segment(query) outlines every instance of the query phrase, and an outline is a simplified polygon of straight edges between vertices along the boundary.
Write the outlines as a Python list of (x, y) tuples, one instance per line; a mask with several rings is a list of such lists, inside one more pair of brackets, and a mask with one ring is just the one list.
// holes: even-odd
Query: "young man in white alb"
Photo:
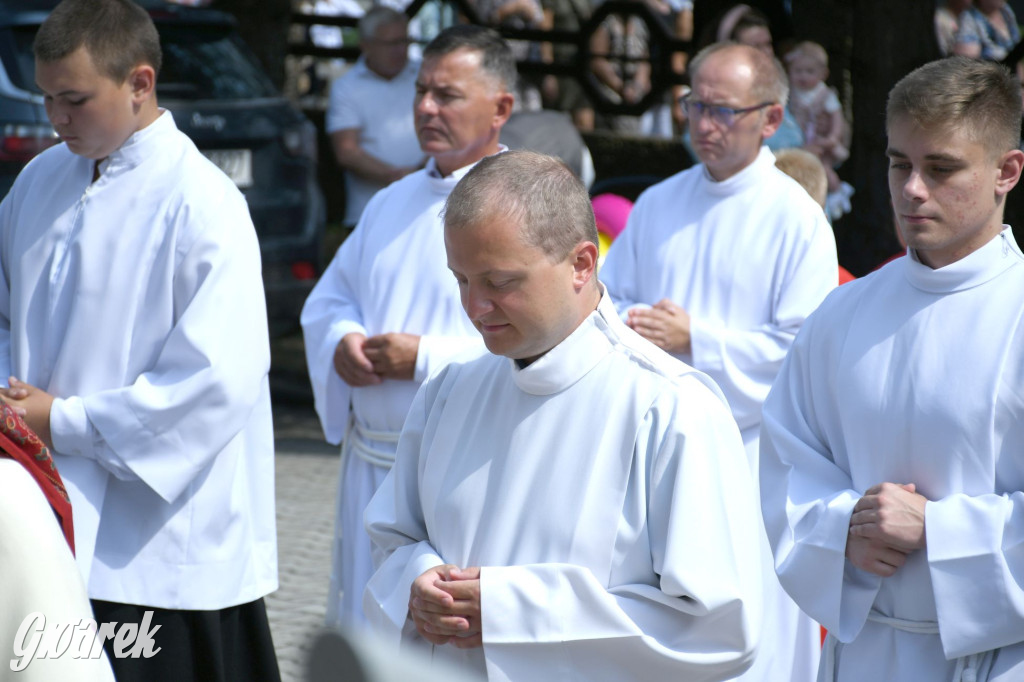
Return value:
[(887, 113), (889, 181), (896, 220), (909, 253), (873, 274), (840, 287), (805, 324), (765, 404), (761, 449), (762, 506), (781, 582), (800, 605), (829, 629), (819, 679), (852, 682), (864, 680), (1019, 680), (1024, 678), (1024, 562), (1019, 547), (1024, 529), (1024, 311), (1024, 257), (1002, 219), (1006, 196), (1020, 178), (1024, 155), (1019, 149), (1020, 89), (1016, 79), (1002, 66), (958, 57), (927, 64), (899, 81), (890, 94)]

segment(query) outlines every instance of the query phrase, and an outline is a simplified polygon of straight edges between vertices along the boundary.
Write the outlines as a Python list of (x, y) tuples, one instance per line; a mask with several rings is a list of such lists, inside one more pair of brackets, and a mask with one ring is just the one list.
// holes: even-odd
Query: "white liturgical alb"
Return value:
[[(1009, 229), (961, 260), (935, 271), (910, 256), (898, 259), (872, 275), (839, 288), (805, 324), (766, 403), (761, 444), (761, 482), (763, 510), (781, 582), (798, 603), (836, 638), (834, 674), (837, 681), (888, 680), (948, 681), (959, 664), (982, 673), (991, 664), (991, 679), (1006, 682), (1024, 680), (1024, 552), (1024, 259)], [(885, 578), (857, 569), (844, 556), (853, 506), (868, 488), (883, 482), (912, 483), (928, 501), (925, 514), (926, 549), (914, 551), (892, 577)]]
[(483, 648), (464, 650), (448, 645), (434, 647), (433, 657), (458, 661), (494, 681), (721, 680), (743, 671), (753, 659), (762, 603), (756, 498), (738, 431), (716, 387), (703, 375), (668, 356), (624, 326), (606, 295), (598, 308), (567, 339), (524, 369), (508, 358), (491, 355), (448, 366), (421, 387), (403, 430), (395, 465), (365, 513), (379, 566), (366, 591), (364, 606), (372, 624), (395, 643), (421, 640), (407, 618), (411, 582), (427, 569), (445, 563), (480, 568)]
[(13, 375), (56, 396), (50, 415), (55, 458), (72, 498), (78, 555), (92, 598), (172, 609), (212, 610), (254, 601), (277, 588), (273, 440), (268, 381), (269, 349), (259, 247), (243, 196), (223, 172), (202, 156), (166, 111), (99, 164), (99, 177), (94, 180), (95, 162), (58, 145), (37, 157), (23, 170), (0, 208), (0, 378)]

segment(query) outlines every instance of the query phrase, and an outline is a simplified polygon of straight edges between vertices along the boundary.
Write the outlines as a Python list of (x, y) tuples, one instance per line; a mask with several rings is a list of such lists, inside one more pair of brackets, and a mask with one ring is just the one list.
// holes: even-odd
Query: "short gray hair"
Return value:
[(379, 29), (383, 26), (399, 23), (404, 25), (408, 23), (408, 17), (403, 13), (389, 7), (383, 6), (375, 6), (368, 11), (359, 19), (358, 26), (360, 40), (364, 41), (374, 39)]
[(494, 30), (470, 24), (458, 24), (445, 29), (425, 46), (422, 57), (424, 62), (461, 50), (466, 50), (479, 53), (481, 70), (499, 83), (507, 93), (516, 88), (517, 74), (515, 58), (507, 42)]
[(690, 62), (689, 69), (691, 83), (695, 81), (700, 69), (709, 56), (725, 51), (735, 52), (738, 58), (748, 63), (753, 69), (753, 83), (751, 89), (751, 95), (757, 103), (770, 102), (784, 105), (788, 102), (789, 84), (787, 74), (781, 63), (775, 57), (770, 57), (754, 47), (738, 43), (726, 41), (713, 44), (701, 50)]
[(501, 153), (484, 158), (459, 182), (447, 199), (444, 211), (445, 229), (464, 229), (480, 223), (497, 214), (506, 217), (519, 225), (525, 243), (544, 252), (552, 262), (561, 262), (583, 241), (598, 245), (598, 237), (593, 209), (586, 188), (564, 163), (554, 157), (526, 150), (518, 150)]
[(1020, 84), (1007, 68), (995, 63), (955, 56), (925, 64), (901, 79), (890, 92), (887, 107), (886, 124), (889, 129), (897, 118), (908, 118), (923, 129), (934, 131), (962, 130), (974, 141), (983, 145), (991, 155), (996, 156), (1017, 148), (1019, 143), (1022, 109)]

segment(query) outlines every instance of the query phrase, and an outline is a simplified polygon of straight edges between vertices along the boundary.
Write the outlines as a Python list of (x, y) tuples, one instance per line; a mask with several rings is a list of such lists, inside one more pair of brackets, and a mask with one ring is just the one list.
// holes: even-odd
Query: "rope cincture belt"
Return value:
[[(990, 674), (996, 650), (990, 650), (985, 652), (959, 657), (956, 661), (952, 682), (986, 682)], [(873, 609), (868, 616), (868, 620), (906, 632), (917, 634), (935, 635), (939, 634), (938, 622), (932, 621), (916, 621), (886, 616)], [(824, 670), (824, 682), (835, 682), (835, 653), (838, 640), (830, 632), (826, 639), (822, 654)]]
[(353, 414), (350, 418), (349, 427), (345, 437), (343, 451), (351, 451), (358, 457), (372, 465), (390, 470), (396, 458), (393, 452), (380, 450), (368, 445), (366, 441), (374, 441), (392, 444), (397, 444), (401, 432), (391, 431), (377, 431), (368, 429), (358, 424)]

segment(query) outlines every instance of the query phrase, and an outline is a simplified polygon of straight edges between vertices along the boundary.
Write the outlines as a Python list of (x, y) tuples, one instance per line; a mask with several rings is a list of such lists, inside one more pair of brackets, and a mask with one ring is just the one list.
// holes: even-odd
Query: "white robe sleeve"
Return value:
[(428, 384), (424, 384), (418, 391), (411, 407), (397, 448), (395, 464), (368, 505), (364, 515), (367, 531), (371, 538), (374, 563), (377, 570), (368, 582), (363, 598), (364, 613), (377, 634), (397, 647), (402, 638), (408, 617), (408, 606), (412, 582), (430, 568), (446, 563), (429, 542), (419, 492), (418, 456), (425, 425), (425, 395)]
[[(926, 504), (927, 557), (940, 626), (940, 639), (948, 659), (1024, 642), (1024, 590), (1020, 577), (1024, 572), (1024, 491), (1003, 488), (997, 471), (995, 485), (1002, 494), (969, 489), (966, 494), (955, 494)], [(1019, 351), (1024, 343), (1024, 329), (1022, 325), (1016, 335), (998, 343), (998, 349), (1018, 349), (1008, 353), (1002, 370), (999, 400), (1003, 406), (992, 431), (999, 434), (1000, 461), (1009, 470), (1015, 470), (1021, 460), (1020, 443), (1024, 442), (1024, 422), (1018, 416), (1024, 414), (1024, 355)], [(978, 487), (990, 485), (987, 471), (973, 485)]]
[(636, 249), (636, 236), (643, 227), (641, 215), (644, 204), (640, 202), (631, 212), (625, 228), (611, 244), (599, 272), (599, 280), (604, 284), (616, 310), (625, 321), (627, 317), (626, 312), (629, 308), (641, 302), (638, 287), (641, 277), (637, 270), (639, 264)]
[(1024, 594), (1019, 577), (1024, 569), (1024, 491), (1001, 495), (991, 494), (973, 497), (959, 494), (926, 504), (927, 554), (940, 627), (940, 637), (946, 657), (950, 659), (1024, 642)]
[(304, 304), (301, 316), (307, 364), (315, 399), (315, 406), (327, 441), (338, 445), (344, 436), (348, 419), (351, 388), (338, 374), (334, 366), (335, 349), (343, 337), (350, 333), (366, 334), (360, 302), (360, 264), (365, 223), (361, 220), (359, 226), (343, 243)]
[(635, 462), (646, 463), (650, 552), (645, 557), (621, 556), (622, 563), (653, 562), (654, 583), (616, 583), (614, 566), (611, 581), (580, 566), (553, 563), (481, 568), (482, 629), (489, 676), (493, 679), (536, 679), (537, 670), (556, 670), (568, 661), (576, 679), (607, 680), (720, 680), (742, 673), (754, 660), (762, 611), (761, 574), (758, 534), (759, 517), (744, 450), (727, 409), (711, 392), (689, 388), (704, 403), (657, 400), (637, 434)]
[(11, 302), (7, 256), (10, 252), (10, 200), (9, 196), (0, 203), (0, 386), (7, 387), (12, 365), (11, 350)]
[[(827, 225), (820, 229), (809, 228), (802, 232), (813, 236), (799, 249), (780, 253), (780, 261), (777, 265), (779, 276), (783, 281), (772, 295), (768, 322), (756, 327), (745, 329), (730, 328), (695, 317), (691, 318), (692, 364), (712, 377), (728, 398), (732, 412), (741, 430), (757, 425), (760, 421), (762, 405), (797, 334), (805, 320), (837, 285), (838, 269), (834, 239)], [(807, 219), (825, 222), (823, 217), (809, 215)]]
[(864, 626), (883, 579), (855, 567), (846, 560), (845, 553), (850, 517), (861, 494), (853, 489), (850, 475), (836, 464), (818, 422), (809, 376), (813, 370), (806, 350), (814, 343), (809, 325), (794, 345), (765, 403), (760, 440), (760, 481), (763, 516), (780, 582), (801, 609), (843, 642), (851, 642)]
[[(242, 431), (258, 399), (269, 368), (269, 348), (258, 242), (241, 195), (224, 197), (235, 205), (215, 211), (183, 211), (183, 216), (196, 224), (179, 232), (196, 236), (189, 244), (182, 243), (174, 283), (175, 321), (150, 369), (127, 386), (54, 403), (50, 416), (55, 448), (63, 454), (90, 457), (124, 478), (128, 470), (168, 502), (174, 501), (219, 452)], [(69, 412), (84, 408), (85, 420)]]

